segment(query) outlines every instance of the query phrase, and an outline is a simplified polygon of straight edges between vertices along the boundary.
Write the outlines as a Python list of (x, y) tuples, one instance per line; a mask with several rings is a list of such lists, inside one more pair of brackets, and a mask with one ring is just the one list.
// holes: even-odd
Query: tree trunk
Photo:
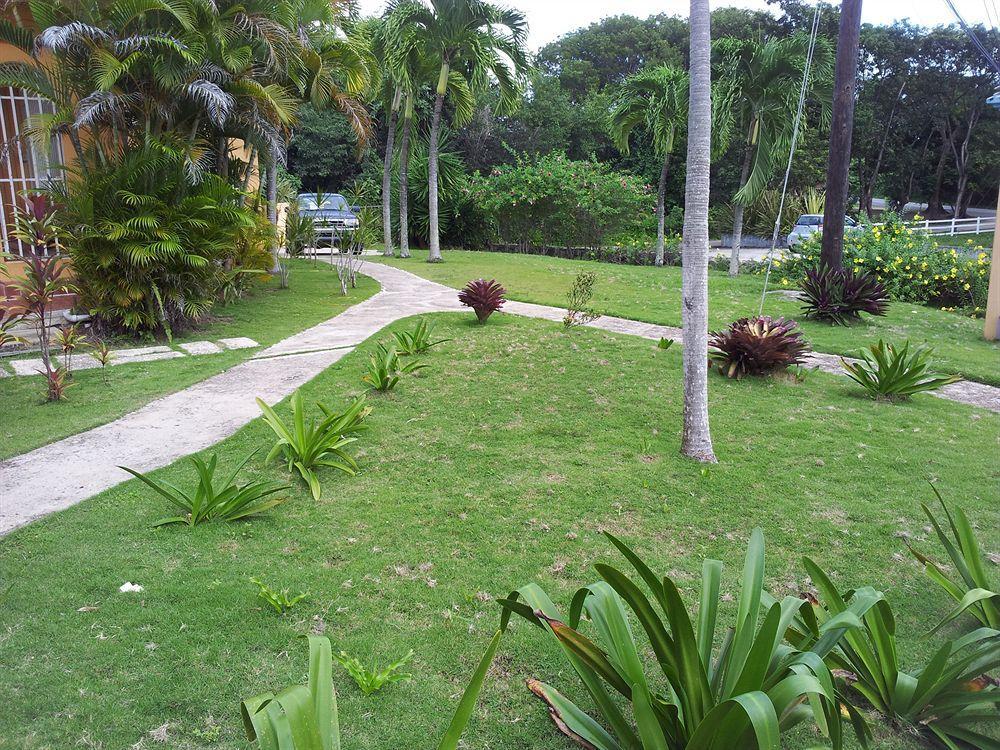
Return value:
[(272, 146), (267, 172), (267, 209), (268, 219), (274, 229), (274, 234), (271, 241), (271, 251), (273, 262), (271, 273), (278, 274), (281, 269), (278, 253), (277, 230), (277, 175), (278, 153), (277, 146)]
[(709, 427), (707, 380), (708, 366), (708, 225), (711, 118), (710, 20), (708, 0), (690, 0), (690, 74), (687, 165), (682, 260), (683, 384), (684, 402), (681, 453), (704, 462), (716, 462)]
[(429, 243), (428, 262), (440, 262), (442, 259), (440, 247), (439, 219), (438, 214), (438, 146), (440, 122), (450, 67), (446, 62), (441, 69), (432, 118), (428, 148), (429, 230)]
[(906, 85), (905, 80), (901, 85), (897, 94), (887, 120), (884, 124), (884, 128), (874, 166), (868, 180), (862, 182), (862, 192), (858, 210), (864, 210), (870, 219), (873, 215), (873, 195), (879, 174), (887, 140), (890, 133), (893, 120)]
[[(734, 208), (734, 221), (732, 233), (732, 244), (729, 268), (729, 275), (734, 278), (739, 272), (741, 242), (742, 238), (743, 220), (745, 207), (740, 203), (736, 202)], [(752, 138), (748, 137), (743, 160), (738, 191), (743, 189), (747, 182), (752, 162), (753, 150)], [(755, 126), (752, 121), (751, 126), (751, 134)]]
[(408, 185), (409, 147), (413, 108), (412, 96), (408, 95), (401, 136), (399, 163), (399, 224), (400, 258), (410, 258), (408, 239)]
[(951, 147), (955, 162), (957, 174), (957, 188), (953, 206), (953, 217), (958, 218), (964, 218), (966, 214), (967, 202), (967, 188), (970, 177), (969, 170), (969, 145), (973, 131), (978, 121), (981, 111), (977, 105), (970, 114), (964, 139), (960, 145), (956, 146), (954, 137), (950, 139)]
[(664, 266), (665, 234), (665, 201), (666, 185), (669, 169), (670, 154), (668, 152), (664, 157), (660, 175), (658, 187), (657, 212), (657, 239), (655, 261), (655, 266)]
[(383, 256), (392, 257), (393, 253), (391, 217), (391, 178), (394, 142), (400, 94), (397, 88), (392, 105), (387, 127), (386, 146), (383, 169), (382, 182), (382, 209), (383, 231)]
[(842, 0), (838, 38), (829, 153), (827, 171), (826, 198), (820, 263), (826, 267), (840, 269), (843, 262), (843, 236), (848, 194), (854, 110), (862, 0)]
[(928, 206), (926, 214), (928, 219), (934, 219), (941, 218), (945, 213), (942, 202), (942, 190), (946, 160), (950, 147), (950, 143), (946, 126), (940, 125), (938, 129), (942, 137), (942, 144), (941, 151), (935, 173), (935, 186), (931, 197), (928, 201)]

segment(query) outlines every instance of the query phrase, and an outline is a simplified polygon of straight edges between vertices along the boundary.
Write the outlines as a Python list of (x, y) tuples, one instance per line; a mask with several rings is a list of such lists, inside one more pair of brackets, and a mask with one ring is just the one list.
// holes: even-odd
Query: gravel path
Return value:
[[(381, 283), (382, 291), (327, 321), (281, 341), (231, 369), (178, 392), (156, 400), (120, 419), (0, 462), (0, 535), (48, 514), (66, 508), (131, 478), (118, 467), (124, 465), (147, 473), (221, 441), (260, 415), (255, 397), (276, 404), (387, 325), (399, 319), (423, 313), (467, 310), (458, 303), (455, 290), (384, 264), (365, 262), (361, 271)], [(941, 397), (1000, 412), (1000, 388), (964, 381), (937, 392)], [(604, 316), (589, 323), (590, 327), (657, 340), (662, 336), (680, 341), (681, 329)], [(504, 312), (561, 322), (564, 309), (510, 300), (504, 307)], [(812, 363), (827, 371), (842, 373), (838, 356), (815, 354)]]

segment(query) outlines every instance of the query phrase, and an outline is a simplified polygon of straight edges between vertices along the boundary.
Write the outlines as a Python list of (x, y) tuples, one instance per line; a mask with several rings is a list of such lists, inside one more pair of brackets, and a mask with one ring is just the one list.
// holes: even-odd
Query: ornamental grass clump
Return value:
[(839, 325), (846, 325), (860, 320), (862, 312), (877, 316), (883, 316), (887, 313), (889, 299), (884, 285), (871, 274), (863, 270), (829, 268), (823, 266), (806, 269), (800, 288), (804, 302), (803, 311), (806, 317)]
[(722, 374), (732, 378), (740, 379), (748, 375), (765, 375), (803, 363), (803, 356), (809, 349), (795, 321), (782, 318), (773, 319), (768, 316), (743, 318), (734, 322), (724, 331), (711, 333), (709, 343), (709, 360)]
[(506, 291), (503, 286), (494, 280), (487, 281), (483, 279), (470, 281), (459, 293), (458, 298), (462, 304), (472, 308), (475, 312), (480, 323), (485, 323), (492, 313), (500, 310), (506, 301), (505, 297)]
[(881, 340), (859, 352), (860, 359), (856, 361), (841, 360), (848, 376), (863, 387), (873, 399), (891, 401), (906, 400), (916, 393), (932, 391), (962, 379), (958, 376), (935, 373), (929, 370), (929, 360), (933, 350), (927, 347), (917, 347), (911, 354), (908, 340), (901, 348)]

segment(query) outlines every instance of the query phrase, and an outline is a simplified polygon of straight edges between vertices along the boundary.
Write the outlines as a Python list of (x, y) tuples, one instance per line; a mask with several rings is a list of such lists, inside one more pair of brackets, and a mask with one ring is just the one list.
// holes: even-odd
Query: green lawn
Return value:
[[(511, 316), (495, 316), (481, 328), (466, 315), (436, 315), (438, 336), (453, 339), (424, 357), (431, 368), (404, 379), (395, 393), (372, 398), (371, 428), (357, 445), (358, 477), (323, 474), (324, 496), (318, 503), (297, 483), (290, 502), (250, 522), (187, 528), (149, 528), (169, 508), (135, 480), (0, 539), (0, 589), (14, 585), (0, 612), (0, 695), (4, 695), (0, 749), (161, 747), (148, 733), (165, 726), (167, 748), (246, 749), (238, 713), (240, 698), (306, 680), (306, 644), (297, 636), (322, 630), (338, 648), (382, 665), (414, 648), (413, 679), (365, 698), (339, 667), (336, 678), (346, 749), (429, 747), (440, 735), (498, 619), (498, 606), (485, 600), (537, 579), (564, 608), (577, 586), (594, 581), (593, 562), (616, 559), (599, 532), (610, 529), (636, 547), (658, 570), (678, 578), (692, 607), (703, 557), (724, 560), (723, 622), (731, 621), (746, 539), (757, 524), (767, 532), (767, 585), (780, 596), (806, 587), (800, 557), (807, 553), (829, 569), (842, 588), (870, 583), (886, 591), (897, 613), (901, 656), (911, 669), (940, 642), (922, 636), (951, 606), (908, 556), (900, 534), (907, 531), (931, 549), (919, 503), (932, 497), (924, 479), (933, 478), (948, 498), (967, 507), (990, 550), (1000, 539), (996, 454), (998, 415), (927, 396), (896, 406), (866, 401), (846, 379), (817, 372), (803, 382), (710, 379), (712, 427), (720, 463), (707, 470), (677, 454), (681, 416), (681, 351), (660, 351), (650, 341)], [(465, 742), (467, 748), (569, 748), (523, 685), (525, 677), (538, 677), (581, 695), (571, 670), (540, 632), (520, 622), (509, 633)], [(340, 405), (358, 389), (371, 341), (303, 387), (307, 399)], [(311, 596), (283, 618), (256, 600), (250, 576)], [(225, 467), (272, 441), (259, 419), (217, 447)], [(924, 745), (877, 727), (877, 750), (913, 750)], [(183, 461), (156, 474), (175, 483), (190, 481), (192, 469)], [(263, 467), (263, 451), (248, 464), (253, 475), (285, 478), (281, 466)], [(605, 289), (631, 269), (602, 268)], [(821, 745), (805, 730), (786, 747)], [(145, 586), (142, 595), (117, 593), (125, 580)], [(466, 257), (452, 253), (442, 269), (460, 268)]]
[[(565, 307), (567, 293), (577, 272), (590, 269), (598, 275), (593, 306), (601, 313), (680, 327), (681, 269), (613, 265), (587, 261), (573, 261), (540, 256), (451, 250), (445, 251), (443, 264), (426, 264), (422, 251), (409, 260), (391, 259), (386, 261), (417, 274), (451, 286), (460, 287), (473, 278), (495, 278), (505, 286), (511, 299)], [(885, 318), (867, 318), (864, 323), (850, 327), (834, 327), (800, 318), (800, 303), (779, 294), (769, 294), (763, 312), (798, 319), (807, 338), (816, 351), (844, 354), (882, 338), (892, 341), (908, 339), (913, 343), (934, 346), (936, 367), (982, 382), (1000, 385), (1000, 346), (982, 339), (982, 321), (916, 304), (894, 303)], [(710, 272), (709, 291), (710, 326), (716, 330), (738, 318), (757, 314), (764, 280), (761, 276), (742, 276), (732, 280), (725, 272)], [(779, 289), (781, 277), (779, 268), (772, 278)]]
[[(44, 403), (42, 376), (0, 378), (3, 417), (0, 427), (0, 460), (113, 420), (138, 408), (156, 398), (179, 390), (223, 371), (253, 355), (258, 349), (228, 351), (215, 354), (107, 367), (106, 377), (97, 369), (76, 371), (65, 401), (54, 403)], [(274, 279), (244, 298), (213, 310), (213, 321), (174, 338), (174, 342), (247, 336), (266, 346), (323, 321), (377, 292), (378, 284), (368, 277), (360, 277), (358, 287), (344, 297), (341, 293), (335, 270), (329, 267), (315, 267), (307, 261), (293, 261), (290, 287), (282, 291)]]

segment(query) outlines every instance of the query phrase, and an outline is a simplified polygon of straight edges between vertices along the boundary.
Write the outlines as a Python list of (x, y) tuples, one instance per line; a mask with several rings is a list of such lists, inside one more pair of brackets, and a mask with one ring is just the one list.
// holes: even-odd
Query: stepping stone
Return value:
[(100, 363), (90, 354), (78, 354), (73, 356), (72, 361), (72, 371), (91, 369), (100, 367)]
[(44, 365), (40, 358), (34, 359), (26, 359), (12, 360), (10, 364), (16, 375), (23, 376), (37, 375), (39, 370), (44, 370)]
[(238, 337), (234, 338), (225, 338), (218, 340), (218, 343), (227, 349), (239, 349), (254, 348), (260, 346), (259, 343), (248, 337)]
[(189, 354), (194, 355), (213, 354), (223, 350), (214, 343), (210, 341), (194, 341), (179, 344), (179, 347)]
[(165, 351), (151, 352), (141, 356), (135, 356), (124, 358), (113, 358), (110, 364), (115, 365), (119, 365), (135, 363), (141, 363), (153, 361), (177, 358), (181, 358), (187, 356), (182, 352), (176, 351), (169, 348)]
[(1, 366), (0, 367), (0, 378), (10, 376), (10, 373), (7, 372), (6, 369)]
[(174, 351), (167, 346), (153, 346), (138, 348), (115, 350), (111, 352), (111, 358), (113, 362), (125, 361), (129, 361), (146, 358), (150, 355), (165, 353)]

